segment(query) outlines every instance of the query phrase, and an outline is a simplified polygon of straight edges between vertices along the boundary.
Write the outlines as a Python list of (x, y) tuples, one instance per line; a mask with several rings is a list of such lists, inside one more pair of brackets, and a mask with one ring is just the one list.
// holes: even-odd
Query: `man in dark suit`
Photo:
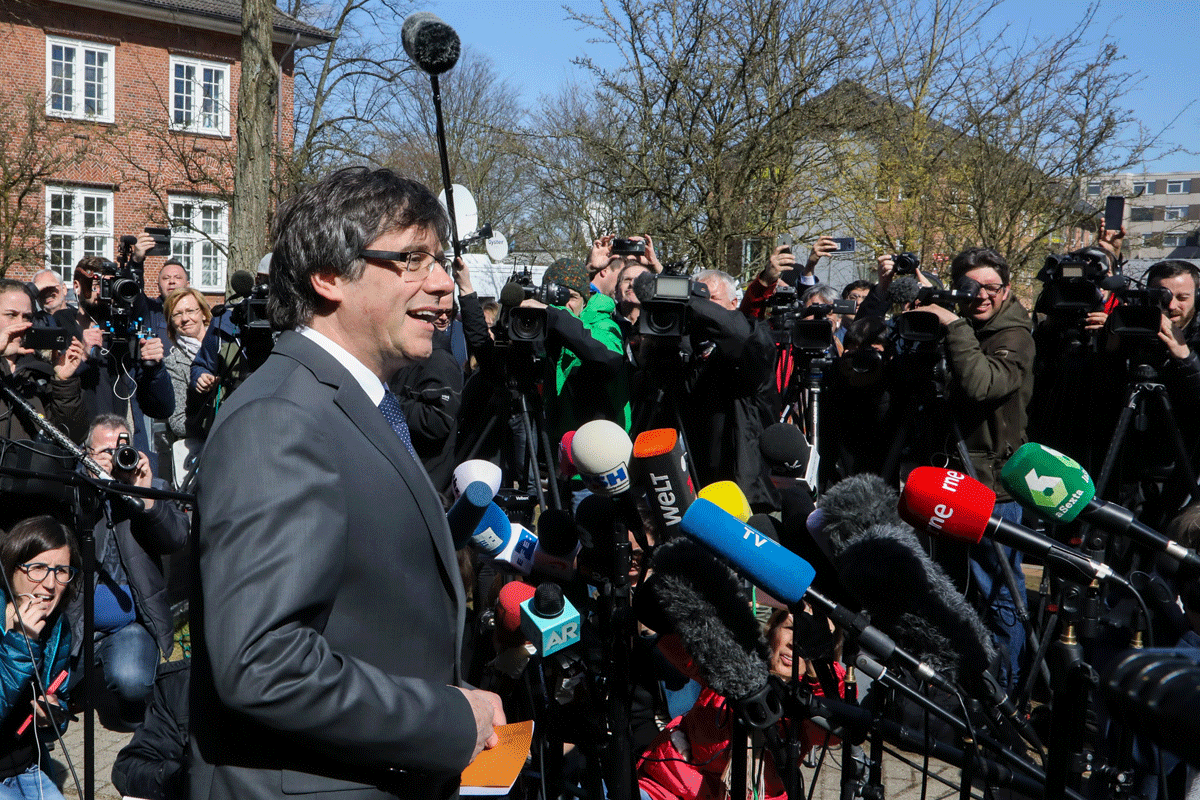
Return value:
[(413, 453), (399, 404), (384, 385), (403, 364), (429, 357), (435, 324), (452, 305), (440, 242), (448, 238), (446, 214), (426, 187), (388, 171), (351, 168), (335, 173), (288, 201), (276, 214), (269, 309), (273, 325), (283, 331), (272, 354), (220, 410), (202, 457), (199, 482), (198, 596), (193, 600), (192, 798), (269, 798), (337, 792), (336, 798), (441, 797), (455, 794), (459, 772), (485, 747), (497, 743), (493, 726), (505, 721), (497, 695), (460, 687), (459, 649), (464, 625), (464, 594), (444, 513), (427, 475)]

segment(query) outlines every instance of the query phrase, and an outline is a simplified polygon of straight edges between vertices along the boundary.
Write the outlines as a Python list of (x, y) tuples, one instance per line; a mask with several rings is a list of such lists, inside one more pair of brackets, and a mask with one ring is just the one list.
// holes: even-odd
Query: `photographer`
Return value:
[[(131, 724), (139, 720), (153, 688), (156, 668), (161, 657), (169, 656), (173, 645), (173, 619), (168, 602), (161, 557), (182, 549), (187, 542), (189, 522), (183, 511), (173, 502), (143, 498), (144, 511), (131, 512), (122, 504), (114, 503), (93, 522), (97, 572), (84, 578), (94, 583), (95, 657), (104, 685), (116, 695), (120, 719)], [(93, 420), (85, 445), (100, 467), (117, 481), (141, 487), (167, 488), (166, 483), (154, 477), (147, 454), (129, 447), (129, 430), (124, 418), (111, 414), (101, 414)], [(78, 659), (83, 633), (83, 608), (79, 599), (69, 607), (73, 638), (73, 658)]]
[[(83, 346), (75, 340), (67, 349), (53, 353), (53, 364), (47, 362), (32, 350), (24, 346), (25, 333), (32, 327), (33, 305), (23, 283), (0, 278), (0, 378), (31, 406), (35, 412), (45, 414), (48, 420), (75, 441), (79, 441), (86, 431), (88, 416), (84, 405), (79, 378), (75, 374), (83, 359)], [(23, 440), (35, 438), (38, 432), (36, 425), (21, 412), (11, 407), (4, 397), (0, 397), (0, 437), (11, 440)]]
[[(1019, 523), (1022, 508), (1008, 494), (999, 478), (1002, 465), (1026, 439), (1026, 408), (1032, 395), (1034, 348), (1029, 314), (1012, 293), (1008, 263), (998, 252), (989, 248), (971, 248), (957, 255), (951, 265), (952, 284), (957, 287), (968, 279), (979, 285), (976, 301), (964, 309), (963, 317), (940, 305), (925, 306), (921, 310), (935, 315), (945, 327), (945, 351), (950, 370), (951, 409), (966, 444), (976, 476), (998, 495), (994, 514)], [(971, 580), (986, 611), (985, 619), (998, 645), (1007, 647), (1009, 661), (1001, 665), (1001, 682), (1011, 690), (1016, 684), (1025, 633), (1015, 615), (1014, 605), (989, 542), (969, 548)], [(1005, 547), (1014, 575), (1021, 576), (1021, 552)], [(949, 442), (944, 449), (952, 464), (958, 459), (954, 448)], [(1018, 591), (1023, 592), (1023, 585), (1018, 579)]]
[(747, 287), (739, 309), (750, 318), (765, 319), (768, 299), (775, 293), (780, 279), (792, 286), (799, 284), (809, 286), (817, 283), (814, 271), (821, 258), (838, 251), (839, 245), (832, 237), (820, 236), (814, 244), (803, 268), (799, 269), (790, 245), (780, 245), (775, 248), (765, 267)]
[[(81, 381), (85, 406), (90, 417), (105, 412), (133, 419), (135, 446), (145, 452), (152, 452), (145, 424), (145, 415), (160, 420), (169, 418), (174, 409), (174, 395), (169, 375), (163, 365), (165, 350), (162, 340), (139, 332), (127, 351), (122, 348), (133, 333), (128, 330), (103, 330), (113, 327), (115, 299), (101, 299), (101, 285), (117, 266), (98, 257), (86, 257), (75, 266), (74, 287), (80, 304), (78, 309), (67, 308), (55, 314), (54, 319), (83, 345), (87, 358), (77, 373)], [(132, 318), (145, 317), (143, 295), (139, 293), (133, 300)], [(152, 454), (152, 465), (157, 457)]]

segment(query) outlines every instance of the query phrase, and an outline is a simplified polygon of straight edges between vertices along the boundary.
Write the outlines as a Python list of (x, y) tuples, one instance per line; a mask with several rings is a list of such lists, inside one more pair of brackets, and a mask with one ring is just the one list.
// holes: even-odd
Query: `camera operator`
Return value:
[(791, 286), (801, 285), (810, 286), (818, 283), (814, 271), (821, 258), (838, 251), (839, 245), (832, 237), (822, 236), (815, 242), (803, 267), (799, 268), (790, 245), (780, 245), (775, 248), (766, 265), (746, 289), (740, 305), (741, 311), (749, 317), (760, 320), (765, 318), (768, 299), (774, 294), (781, 279)]
[[(33, 303), (23, 282), (0, 278), (0, 379), (13, 388), (36, 412), (45, 414), (46, 418), (75, 441), (80, 441), (86, 431), (88, 419), (76, 371), (83, 360), (84, 353), (82, 343), (73, 340), (67, 349), (53, 353), (53, 363), (47, 362), (31, 349), (24, 346), (25, 334), (33, 325)], [(25, 440), (37, 437), (38, 429), (32, 420), (26, 419), (24, 413), (10, 406), (4, 397), (0, 397), (0, 439)]]
[(710, 269), (697, 274), (695, 280), (708, 288), (709, 300), (693, 296), (689, 301), (688, 337), (692, 352), (687, 389), (681, 400), (680, 415), (701, 486), (723, 479), (738, 483), (755, 509), (774, 508), (777, 499), (758, 445), (761, 432), (777, 418), (779, 399), (774, 387), (775, 342), (770, 327), (764, 322), (748, 318), (739, 310), (735, 299), (736, 281), (726, 273)]
[[(997, 493), (996, 515), (1019, 522), (1022, 509), (1005, 490), (999, 478), (1001, 466), (1026, 439), (1026, 408), (1032, 395), (1034, 350), (1030, 316), (1011, 291), (1009, 265), (997, 251), (989, 248), (971, 248), (957, 255), (951, 265), (952, 285), (959, 286), (966, 278), (979, 284), (975, 302), (964, 309), (963, 317), (940, 305), (924, 306), (923, 311), (936, 315), (945, 327), (945, 351), (950, 370), (951, 409), (966, 444), (977, 478)], [(1009, 661), (1001, 664), (1001, 682), (1011, 690), (1017, 681), (1020, 655), (1025, 637), (990, 542), (970, 546), (970, 576), (986, 611), (985, 619), (999, 646), (1007, 647)], [(1020, 552), (1005, 547), (1013, 572), (1018, 578), (1018, 591), (1023, 592)], [(953, 446), (944, 448), (952, 464), (958, 458)]]
[[(173, 618), (168, 603), (161, 557), (182, 549), (188, 540), (188, 518), (174, 502), (143, 498), (144, 510), (131, 512), (124, 504), (112, 503), (109, 515), (101, 513), (94, 524), (97, 572), (84, 578), (94, 583), (95, 657), (104, 685), (117, 696), (119, 717), (126, 722), (138, 722), (153, 688), (156, 669), (161, 657), (169, 656), (173, 646)], [(86, 440), (86, 448), (99, 465), (118, 482), (141, 487), (167, 488), (165, 482), (154, 477), (148, 455), (129, 446), (129, 427), (122, 417), (106, 413), (94, 418)], [(72, 626), (73, 658), (78, 658), (83, 634), (82, 592), (68, 610)]]
[[(101, 299), (101, 286), (106, 270), (112, 270), (115, 265), (95, 256), (82, 259), (74, 269), (74, 286), (79, 302), (78, 309), (65, 308), (54, 315), (54, 320), (83, 345), (87, 358), (79, 371), (84, 400), (89, 416), (110, 412), (132, 420), (135, 447), (151, 454), (151, 464), (156, 466), (156, 455), (151, 447), (145, 417), (167, 420), (174, 409), (174, 395), (169, 375), (163, 365), (165, 348), (159, 337), (136, 333), (136, 357), (130, 352), (117, 352), (117, 342), (134, 333), (126, 330), (106, 331), (102, 327), (111, 322), (114, 300)], [(132, 317), (136, 319), (139, 307), (144, 309), (145, 295), (140, 293), (133, 299)], [(140, 238), (135, 251), (147, 244)]]
[[(166, 355), (170, 354), (172, 344), (167, 317), (164, 308), (167, 297), (175, 290), (190, 287), (190, 282), (186, 269), (177, 258), (171, 257), (162, 265), (158, 278), (159, 297), (146, 299), (149, 310), (148, 325), (155, 335), (163, 342)], [(134, 248), (131, 258), (135, 261), (144, 261), (144, 237), (148, 238), (153, 246), (153, 237), (149, 234), (143, 233), (138, 236), (138, 243)], [(143, 257), (138, 258), (139, 251)]]

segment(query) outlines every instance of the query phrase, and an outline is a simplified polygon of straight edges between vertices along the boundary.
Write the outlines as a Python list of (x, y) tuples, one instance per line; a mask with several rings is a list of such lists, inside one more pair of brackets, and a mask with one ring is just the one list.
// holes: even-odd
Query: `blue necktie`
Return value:
[(385, 418), (412, 456), (419, 462), (420, 460), (413, 446), (409, 429), (407, 425), (402, 407), (394, 394), (385, 390), (384, 396), (379, 405), (380, 410)]

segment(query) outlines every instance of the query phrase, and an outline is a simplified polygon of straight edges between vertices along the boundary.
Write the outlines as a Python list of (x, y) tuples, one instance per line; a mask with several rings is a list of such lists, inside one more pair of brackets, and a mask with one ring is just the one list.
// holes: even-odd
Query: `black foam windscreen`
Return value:
[(513, 281), (505, 284), (502, 288), (500, 294), (499, 301), (501, 305), (507, 308), (517, 307), (524, 301), (525, 297), (524, 289), (522, 285)]
[(458, 34), (448, 25), (433, 13), (421, 11), (410, 14), (404, 21), (401, 32), (403, 47), (416, 64), (424, 71), (432, 75), (439, 75), (454, 67), (460, 55), (461, 46)]
[(899, 304), (906, 305), (916, 300), (921, 288), (916, 278), (906, 275), (893, 280), (888, 289), (888, 298), (891, 305)]
[(798, 427), (788, 423), (776, 423), (766, 428), (760, 435), (759, 445), (762, 456), (772, 474), (789, 477), (797, 477), (803, 475), (807, 467), (810, 451), (809, 443)]

